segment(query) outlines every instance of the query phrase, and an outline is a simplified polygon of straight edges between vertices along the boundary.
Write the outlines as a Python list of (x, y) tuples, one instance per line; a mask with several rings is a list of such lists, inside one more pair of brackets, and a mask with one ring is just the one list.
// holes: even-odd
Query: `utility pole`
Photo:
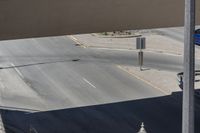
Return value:
[(195, 21), (195, 0), (185, 0), (185, 19), (184, 38), (184, 71), (183, 78), (184, 76), (183, 89), (183, 106), (182, 111), (182, 133), (194, 133), (194, 83), (195, 63), (195, 48), (194, 41)]

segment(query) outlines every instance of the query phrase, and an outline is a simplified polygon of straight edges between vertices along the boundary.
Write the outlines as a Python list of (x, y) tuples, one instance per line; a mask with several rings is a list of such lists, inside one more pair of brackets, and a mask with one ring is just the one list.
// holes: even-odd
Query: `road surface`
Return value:
[[(167, 95), (160, 91), (137, 79), (120, 69), (116, 66), (127, 64), (137, 66), (137, 53), (130, 51), (123, 51), (90, 49), (86, 49), (76, 46), (76, 43), (65, 36), (57, 37), (4, 41), (0, 41), (0, 90), (1, 94), (0, 101), (2, 119), (7, 132), (17, 132), (60, 133), (111, 133), (113, 132), (118, 133), (123, 132), (127, 133), (138, 132), (140, 122), (145, 121), (148, 131), (153, 132), (171, 133), (180, 131), (181, 119), (181, 102), (180, 91), (171, 95)], [(145, 66), (149, 68), (174, 71), (178, 72), (182, 71), (182, 57), (178, 56), (160, 54), (156, 53), (145, 53)], [(198, 126), (197, 130), (200, 131)]]
[[(178, 41), (183, 42), (184, 42), (184, 28), (182, 27), (176, 27), (174, 28), (166, 28), (156, 29), (155, 31), (165, 36), (167, 36)], [(200, 26), (196, 26), (196, 29), (199, 29), (200, 27)]]

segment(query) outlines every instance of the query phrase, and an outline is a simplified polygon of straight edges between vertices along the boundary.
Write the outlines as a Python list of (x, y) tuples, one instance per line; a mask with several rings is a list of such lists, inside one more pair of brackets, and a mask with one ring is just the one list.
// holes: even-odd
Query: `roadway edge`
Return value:
[[(86, 44), (82, 42), (72, 35), (68, 36), (66, 37), (68, 37), (73, 41), (77, 43), (80, 47), (86, 48), (97, 49), (111, 50), (122, 51), (134, 51), (136, 52), (137, 50), (129, 48), (122, 48), (112, 47), (114, 48), (110, 47), (106, 47), (94, 46)], [(176, 56), (182, 56), (181, 54), (177, 54), (172, 52), (169, 52), (157, 50), (150, 49), (152, 50), (146, 50), (145, 48), (145, 52), (151, 53), (162, 54)]]
[(119, 65), (116, 66), (123, 71), (128, 73), (129, 74), (133, 76), (139, 80), (145, 83), (154, 88), (167, 95), (169, 94), (169, 93), (156, 86), (149, 81), (144, 79), (141, 77), (132, 72), (131, 72)]

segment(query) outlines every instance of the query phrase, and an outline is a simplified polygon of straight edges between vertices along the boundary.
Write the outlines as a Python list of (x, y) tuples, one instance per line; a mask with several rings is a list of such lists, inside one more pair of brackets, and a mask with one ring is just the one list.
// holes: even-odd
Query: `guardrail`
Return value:
[[(177, 79), (179, 83), (179, 86), (182, 90), (183, 88), (183, 80), (184, 74), (185, 73), (181, 72), (177, 74)], [(195, 70), (195, 77), (198, 76), (200, 76), (200, 70)], [(195, 78), (194, 82), (200, 82), (200, 79), (197, 79)]]

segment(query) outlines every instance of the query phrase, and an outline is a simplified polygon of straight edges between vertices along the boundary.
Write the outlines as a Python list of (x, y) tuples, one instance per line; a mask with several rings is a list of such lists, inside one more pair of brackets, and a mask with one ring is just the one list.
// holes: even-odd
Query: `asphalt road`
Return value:
[[(161, 34), (169, 37), (181, 42), (184, 42), (184, 27), (175, 27), (173, 28), (166, 28), (156, 29), (155, 31)], [(200, 27), (200, 26), (196, 26), (196, 29), (199, 29)]]
[[(75, 43), (65, 36), (59, 37), (5, 41), (0, 41), (0, 89), (1, 95), (0, 100), (2, 120), (8, 132), (17, 132), (62, 133), (113, 133), (111, 132), (120, 133), (120, 132), (127, 133), (136, 132), (139, 128), (139, 124), (143, 121), (147, 123), (147, 130), (159, 133), (165, 128), (166, 124), (168, 129), (161, 133), (176, 133), (180, 131), (181, 113), (181, 99), (180, 94), (167, 96), (160, 91), (137, 79), (125, 72), (119, 69), (116, 65), (137, 65), (137, 53), (130, 51), (100, 50), (86, 49), (76, 46)], [(179, 72), (182, 71), (182, 57), (178, 56), (160, 54), (156, 53), (145, 53), (145, 67)]]
[(68, 108), (80, 106), (92, 105), (136, 99), (162, 95), (161, 91), (157, 91), (142, 82), (137, 80), (127, 73), (124, 72), (117, 68), (117, 65), (134, 62), (134, 58), (131, 57), (131, 55), (117, 52), (117, 51), (110, 52), (100, 51), (94, 51), (74, 46), (75, 43), (68, 38), (64, 37), (55, 37), (53, 38), (46, 38), (25, 40), (9, 41), (1, 42), (0, 46), (2, 63), (1, 64), (4, 69), (1, 70), (1, 85), (4, 87), (1, 90), (1, 105), (4, 106), (45, 111), (46, 110), (51, 110), (63, 108)]

